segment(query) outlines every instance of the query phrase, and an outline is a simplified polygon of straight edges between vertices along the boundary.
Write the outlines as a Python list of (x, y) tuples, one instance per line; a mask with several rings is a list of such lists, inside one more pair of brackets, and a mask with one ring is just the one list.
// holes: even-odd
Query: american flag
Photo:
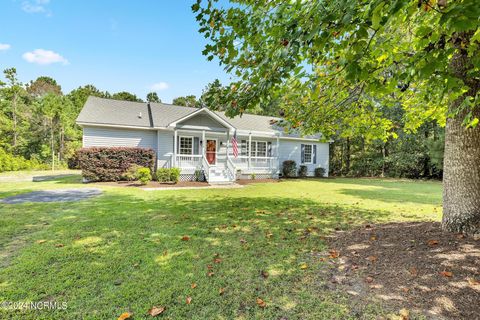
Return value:
[(236, 159), (238, 156), (238, 146), (236, 134), (236, 131), (235, 131), (231, 141), (233, 149), (233, 154)]

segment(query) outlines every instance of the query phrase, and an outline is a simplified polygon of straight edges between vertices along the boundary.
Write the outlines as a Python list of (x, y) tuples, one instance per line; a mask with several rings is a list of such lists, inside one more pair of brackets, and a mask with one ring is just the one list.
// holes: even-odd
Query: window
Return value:
[[(256, 157), (266, 157), (267, 155), (267, 143), (263, 141), (256, 141)], [(252, 149), (253, 151), (253, 147), (252, 145)]]
[(190, 155), (194, 154), (193, 153), (193, 137), (185, 137), (181, 136), (180, 138), (179, 149), (179, 154)]
[[(269, 141), (268, 145), (266, 141), (260, 141), (252, 140), (251, 143), (251, 157), (266, 157), (271, 155), (271, 144)], [(242, 140), (241, 143), (241, 149), (242, 155), (248, 156), (249, 154), (249, 144), (247, 140)]]
[(306, 164), (310, 164), (314, 161), (312, 161), (313, 155), (313, 145), (309, 144), (305, 144), (304, 147), (304, 163)]

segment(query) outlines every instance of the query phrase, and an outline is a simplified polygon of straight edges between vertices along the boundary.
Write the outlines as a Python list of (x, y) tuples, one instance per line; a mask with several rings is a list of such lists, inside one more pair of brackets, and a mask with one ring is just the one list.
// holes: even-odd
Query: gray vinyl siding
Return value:
[(301, 144), (315, 144), (317, 149), (317, 156), (315, 164), (305, 164), (308, 169), (308, 175), (313, 177), (315, 168), (320, 167), (324, 168), (328, 176), (329, 162), (329, 143), (313, 143), (305, 141), (304, 142), (295, 140), (286, 140), (282, 139), (280, 142), (280, 151), (279, 158), (280, 166), (282, 166), (283, 161), (288, 160), (294, 160), (298, 167), (302, 165), (301, 160)]
[(89, 127), (87, 126), (83, 128), (83, 147), (131, 147), (150, 148), (156, 151), (157, 149), (157, 142), (156, 131), (150, 130), (145, 130), (117, 128), (97, 127)]
[(180, 128), (190, 128), (194, 127), (199, 129), (200, 130), (210, 130), (217, 131), (221, 130), (224, 131), (225, 127), (223, 126), (217, 121), (213, 119), (208, 115), (202, 114), (194, 116), (192, 118), (185, 120), (178, 124), (179, 129)]
[(157, 157), (158, 161), (157, 165), (160, 169), (160, 167), (167, 167), (167, 168), (171, 166), (171, 161), (173, 153), (174, 146), (173, 141), (174, 134), (170, 131), (158, 131), (158, 150)]

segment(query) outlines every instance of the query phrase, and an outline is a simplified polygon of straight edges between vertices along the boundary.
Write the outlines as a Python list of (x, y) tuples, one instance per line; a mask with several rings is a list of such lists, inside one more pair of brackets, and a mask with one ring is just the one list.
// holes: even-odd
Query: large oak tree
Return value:
[(200, 25), (200, 31), (209, 41), (203, 53), (211, 60), (217, 57), (222, 65), (237, 78), (223, 99), (230, 115), (235, 115), (259, 104), (268, 105), (274, 103), (282, 108), (282, 114), (292, 126), (301, 128), (305, 133), (320, 131), (327, 137), (341, 130), (370, 139), (384, 139), (393, 135), (392, 122), (381, 115), (379, 108), (402, 106), (407, 127), (414, 131), (424, 122), (433, 120), (446, 126), (444, 176), (444, 228), (455, 232), (480, 233), (480, 113), (479, 100), (480, 78), (480, 36), (479, 25), (480, 7), (477, 0), (394, 0), (390, 1), (376, 0), (355, 1), (351, 0), (322, 1), (282, 0), (237, 0), (228, 5), (219, 4), (216, 0), (199, 1), (192, 8)]

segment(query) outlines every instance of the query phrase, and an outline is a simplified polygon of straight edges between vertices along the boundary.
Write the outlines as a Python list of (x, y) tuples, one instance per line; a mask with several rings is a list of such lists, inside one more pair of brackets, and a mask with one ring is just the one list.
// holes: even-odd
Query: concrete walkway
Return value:
[(79, 201), (100, 195), (102, 194), (102, 190), (97, 188), (81, 188), (77, 189), (61, 189), (41, 191), (35, 191), (27, 193), (17, 195), (0, 199), (0, 203), (15, 204), (30, 202), (66, 202)]

